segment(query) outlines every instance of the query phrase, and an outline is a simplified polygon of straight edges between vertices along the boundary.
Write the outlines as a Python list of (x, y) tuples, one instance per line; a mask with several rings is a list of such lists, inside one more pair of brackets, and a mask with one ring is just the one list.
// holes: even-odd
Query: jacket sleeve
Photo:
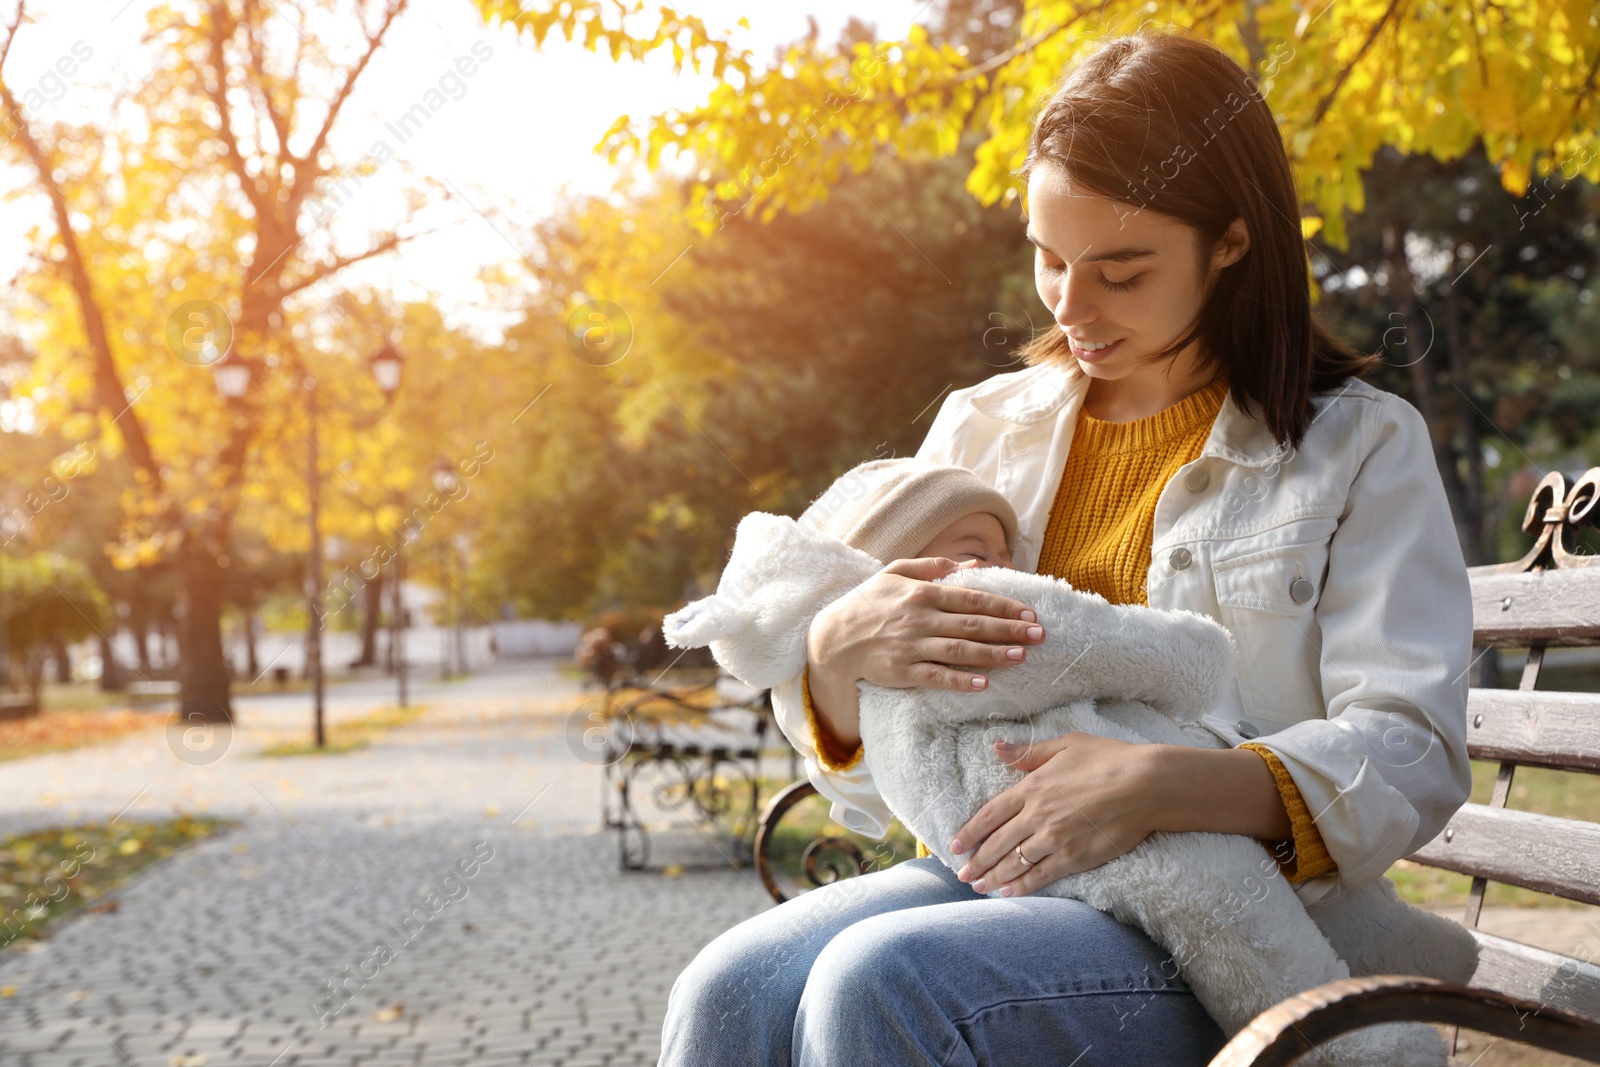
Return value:
[(1468, 575), (1425, 422), (1415, 408), (1398, 396), (1385, 393), (1362, 425), (1365, 448), (1329, 547), (1326, 578), (1314, 616), (1320, 630), (1320, 677), (1327, 718), (1302, 721), (1258, 739), (1251, 747), (1270, 750), (1294, 781), (1343, 883), (1352, 889), (1375, 881), (1396, 861), (1433, 839), (1470, 794), (1471, 772), (1466, 743), (1466, 703), (1472, 648), (1472, 604)]

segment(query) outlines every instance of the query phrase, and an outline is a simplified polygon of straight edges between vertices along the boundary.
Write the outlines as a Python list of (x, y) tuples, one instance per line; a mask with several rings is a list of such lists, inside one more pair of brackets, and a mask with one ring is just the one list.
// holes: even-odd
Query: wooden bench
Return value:
[(130, 683), (126, 689), (129, 706), (144, 707), (175, 702), (181, 696), (181, 685), (178, 681), (162, 680), (145, 680)]
[(773, 720), (767, 691), (749, 687), (724, 673), (705, 685), (674, 689), (655, 686), (641, 680), (617, 680), (608, 686), (606, 708), (601, 714), (604, 743), (602, 812), (605, 827), (618, 831), (620, 864), (623, 870), (645, 869), (651, 848), (642, 806), (647, 800), (659, 812), (677, 814), (708, 833), (719, 823), (733, 830), (725, 858), (739, 865), (752, 861), (759, 812), (760, 762)]
[[(1365, 1026), (1397, 1020), (1448, 1025), (1452, 1050), (1461, 1026), (1600, 1064), (1600, 923), (1592, 942), (1576, 945), (1570, 954), (1544, 950), (1477, 929), (1486, 884), (1492, 880), (1591, 904), (1600, 904), (1600, 811), (1595, 822), (1528, 813), (1505, 808), (1517, 766), (1600, 774), (1600, 694), (1536, 691), (1546, 648), (1600, 646), (1600, 556), (1574, 555), (1578, 528), (1600, 524), (1600, 468), (1591, 468), (1572, 487), (1555, 471), (1538, 483), (1522, 526), (1536, 540), (1533, 549), (1516, 562), (1471, 568), (1475, 649), (1528, 649), (1517, 689), (1470, 688), (1468, 710), (1468, 748), (1472, 758), (1499, 761), (1498, 777), (1488, 804), (1465, 803), (1438, 836), (1407, 859), (1473, 877), (1463, 921), (1480, 944), (1480, 964), (1470, 984), (1446, 983), (1420, 976), (1378, 975), (1329, 983), (1286, 1000), (1256, 1018), (1211, 1061), (1210, 1067), (1274, 1067), (1293, 1063), (1324, 1041)], [(853, 842), (821, 837), (807, 847), (804, 874), (814, 886), (865, 872), (869, 865)], [(817, 791), (803, 780), (777, 795), (763, 813), (756, 846), (758, 871), (775, 901), (785, 900), (766, 859), (777, 823), (797, 804)], [(821, 862), (828, 851), (846, 861)]]
[(0, 721), (16, 720), (31, 717), (39, 713), (40, 705), (32, 695), (25, 693), (0, 693)]

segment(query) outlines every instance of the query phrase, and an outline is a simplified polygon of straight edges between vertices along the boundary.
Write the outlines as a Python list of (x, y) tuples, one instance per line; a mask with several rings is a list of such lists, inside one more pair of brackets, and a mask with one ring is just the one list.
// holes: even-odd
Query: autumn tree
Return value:
[[(116, 443), (135, 476), (115, 557), (125, 567), (169, 560), (179, 573), (183, 613), (181, 714), (190, 721), (230, 720), (229, 683), (221, 636), (226, 571), (233, 564), (233, 529), (248, 495), (274, 483), (258, 470), (276, 438), (299, 439), (305, 381), (349, 380), (351, 367), (330, 362), (309, 309), (328, 298), (346, 267), (391, 252), (408, 238), (407, 220), (355, 247), (338, 247), (317, 224), (318, 207), (347, 172), (382, 160), (339, 160), (332, 149), (334, 133), (367, 68), (408, 6), (406, 0), (308, 0), (278, 5), (266, 0), (209, 0), (156, 6), (144, 40), (153, 52), (152, 74), (130, 95), (138, 123), (79, 127), (36, 121), (5, 77), (5, 59), (26, 31), (26, 0), (17, 0), (12, 17), (0, 24), (0, 95), (10, 147), (32, 171), (52, 223), (37, 235), (44, 251), (30, 285), (34, 325), (57, 341), (33, 368), (41, 412), (78, 438)], [(649, 28), (601, 37), (613, 60), (671, 47), (679, 65), (706, 57), (720, 74), (741, 62), (697, 21), (663, 8)], [(517, 23), (541, 28), (599, 18), (600, 3), (543, 0), (506, 12)], [(223, 405), (211, 383), (209, 364), (226, 355), (251, 371), (252, 389), (233, 407)]]

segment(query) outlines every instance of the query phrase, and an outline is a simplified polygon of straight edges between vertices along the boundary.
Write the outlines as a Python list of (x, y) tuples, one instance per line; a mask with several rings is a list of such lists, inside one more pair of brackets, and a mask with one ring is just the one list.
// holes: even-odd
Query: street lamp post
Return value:
[[(318, 436), (319, 415), (315, 378), (304, 374), (301, 384), (307, 396), (308, 434), (307, 465), (310, 545), (308, 554), (307, 597), (310, 617), (307, 652), (308, 665), (312, 678), (316, 746), (320, 748), (325, 746), (325, 682), (322, 651), (322, 595), (323, 548), (320, 533), (320, 480)], [(250, 364), (231, 352), (227, 357), (212, 365), (215, 385), (226, 403), (236, 405), (248, 391), (252, 372)], [(386, 344), (368, 362), (384, 398), (385, 410), (389, 407), (400, 382), (402, 358), (392, 345)], [(404, 701), (404, 678), (402, 657), (402, 705)]]
[(322, 649), (322, 545), (319, 523), (319, 503), (320, 483), (318, 439), (318, 418), (316, 381), (308, 375), (303, 382), (307, 395), (309, 430), (307, 442), (310, 553), (308, 569), (308, 596), (310, 635), (308, 653), (313, 680), (315, 735), (315, 744), (319, 749), (325, 746), (324, 701), (325, 694)]
[[(443, 611), (440, 612), (441, 642), (441, 674), (445, 671), (445, 662), (449, 660), (451, 637), (455, 636), (455, 671), (465, 673), (464, 657), (462, 653), (459, 631), (459, 607), (456, 600), (457, 590), (451, 575), (455, 545), (454, 541), (446, 539), (441, 545), (444, 578), (450, 589), (450, 624), (447, 630)], [(456, 494), (463, 482), (454, 466), (448, 459), (441, 457), (435, 462), (431, 474), (433, 485), (440, 495), (448, 499), (457, 499)]]
[[(407, 669), (404, 646), (405, 618), (403, 587), (405, 576), (404, 543), (405, 530), (403, 520), (397, 530), (393, 571), (394, 590), (392, 594), (390, 652), (397, 673), (398, 705), (402, 708), (409, 707)], [(370, 370), (389, 402), (399, 386), (403, 370), (403, 356), (392, 344), (386, 343), (369, 358)]]

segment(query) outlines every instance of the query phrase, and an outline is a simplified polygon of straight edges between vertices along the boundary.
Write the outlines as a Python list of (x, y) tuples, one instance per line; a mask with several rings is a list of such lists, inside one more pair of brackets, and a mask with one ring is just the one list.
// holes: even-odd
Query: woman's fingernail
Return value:
[(1044, 633), (1042, 626), (1030, 626), (1027, 631), (1027, 635), (1030, 640), (1042, 640)]
[(987, 680), (985, 676), (978, 675), (973, 677), (971, 683), (973, 688), (981, 690), (986, 688), (987, 684)]
[[(959, 838), (951, 840), (950, 847), (950, 851), (955, 854), (961, 854), (967, 850), (964, 844)], [(964, 864), (962, 871), (966, 871), (967, 868)]]
[(1004, 752), (1012, 752), (1016, 747), (1013, 743), (1003, 739), (995, 742), (997, 748)]
[(1037, 616), (1032, 610), (1024, 609), (1021, 613), (1021, 620), (1028, 622), (1037, 622)]
[(1005, 655), (1013, 661), (1021, 661), (1024, 657), (1024, 649), (1020, 647), (1008, 648)]
[(1001, 888), (1000, 895), (1004, 897), (1008, 897), (1012, 896), (1014, 891), (1012, 885), (1008, 884)]
[(971, 884), (974, 890), (979, 893), (983, 893), (987, 891), (986, 889), (984, 880), (981, 879)]

